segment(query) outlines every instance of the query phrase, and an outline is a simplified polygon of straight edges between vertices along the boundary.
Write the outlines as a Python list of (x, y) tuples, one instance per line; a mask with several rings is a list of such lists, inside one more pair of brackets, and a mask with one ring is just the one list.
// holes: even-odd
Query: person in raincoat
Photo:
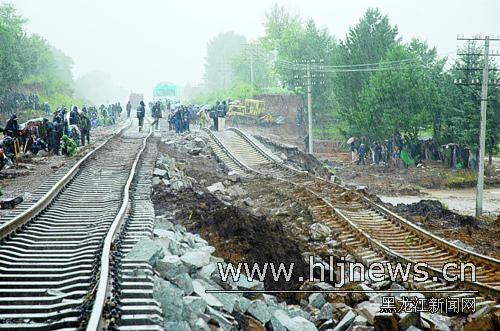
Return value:
[(141, 132), (143, 128), (145, 113), (145, 106), (144, 101), (140, 101), (140, 103), (137, 109), (136, 113), (137, 119), (138, 117), (139, 132)]

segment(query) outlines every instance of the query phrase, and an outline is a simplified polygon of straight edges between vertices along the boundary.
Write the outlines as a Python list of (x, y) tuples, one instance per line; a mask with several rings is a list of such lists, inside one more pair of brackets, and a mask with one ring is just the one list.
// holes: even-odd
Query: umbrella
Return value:
[(356, 139), (356, 137), (352, 137), (347, 140), (347, 144), (349, 144), (353, 143)]

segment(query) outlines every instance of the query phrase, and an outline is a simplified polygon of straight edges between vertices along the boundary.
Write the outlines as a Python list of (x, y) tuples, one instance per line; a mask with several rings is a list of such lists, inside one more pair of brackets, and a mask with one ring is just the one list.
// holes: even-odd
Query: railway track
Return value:
[[(435, 296), (444, 295), (457, 298), (475, 297), (478, 307), (485, 305), (496, 305), (497, 310), (500, 296), (500, 261), (456, 246), (420, 228), (362, 195), (344, 187), (286, 166), (274, 158), (251, 137), (237, 129), (232, 128), (222, 133), (208, 132), (213, 150), (217, 157), (227, 165), (230, 170), (246, 175), (256, 174), (280, 179), (283, 184), (293, 188), (293, 198), (310, 211), (314, 219), (328, 226), (347, 251), (365, 264), (394, 262), (409, 263), (426, 263), (425, 269), (431, 277), (423, 282), (409, 282), (412, 288)], [(466, 269), (464, 281), (447, 281), (444, 277), (442, 270), (447, 263), (461, 263), (474, 263), (476, 270), (476, 278), (471, 280), (470, 269)], [(449, 269), (446, 276), (456, 276), (459, 270)]]
[[(136, 128), (131, 128), (111, 138), (86, 156), (54, 183), (52, 187), (33, 204), (0, 225), (0, 330), (74, 330), (81, 329), (94, 330), (112, 328), (127, 330), (161, 330), (161, 315), (158, 304), (152, 298), (151, 268), (140, 261), (121, 260), (140, 238), (151, 234), (154, 220), (154, 213), (149, 198), (151, 176), (157, 148), (147, 143), (151, 136), (146, 132), (138, 133)], [(137, 275), (136, 268), (140, 268), (144, 271)]]

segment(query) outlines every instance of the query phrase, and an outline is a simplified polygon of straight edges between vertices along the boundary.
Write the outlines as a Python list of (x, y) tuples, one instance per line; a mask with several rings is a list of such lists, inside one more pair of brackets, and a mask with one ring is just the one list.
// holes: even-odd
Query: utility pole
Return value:
[(254, 72), (254, 52), (256, 52), (255, 44), (249, 43), (247, 44), (243, 44), (243, 48), (242, 53), (246, 58), (247, 54), (249, 56), (250, 66), (250, 80), (251, 92), (253, 96), (254, 89), (255, 79)]
[(230, 81), (230, 77), (228, 77), (229, 75), (231, 62), (225, 58), (221, 58), (217, 63), (217, 70), (222, 76), (222, 81), (223, 89), (226, 90), (227, 88), (228, 82)]
[(307, 87), (307, 93), (308, 115), (308, 152), (312, 154), (313, 154), (313, 144), (312, 123), (312, 80), (311, 65), (311, 61), (307, 61), (306, 63)]
[(487, 104), (488, 82), (488, 62), (489, 42), (489, 38), (487, 35), (485, 38), (484, 55), (484, 62), (482, 79), (481, 100), (480, 128), (480, 138), (479, 161), (478, 180), (477, 184), (476, 199), (476, 217), (482, 216), (483, 197), (484, 179), (484, 169), (485, 147), (486, 126)]
[(251, 90), (252, 95), (253, 95), (254, 85), (254, 71), (253, 54), (253, 48), (254, 47), (250, 46), (250, 66)]
[(309, 153), (313, 154), (314, 150), (313, 137), (313, 127), (312, 104), (312, 86), (315, 85), (322, 84), (325, 82), (318, 81), (318, 78), (323, 78), (324, 74), (313, 73), (323, 68), (319, 65), (315, 65), (316, 62), (321, 63), (324, 61), (322, 60), (317, 61), (315, 60), (302, 60), (300, 64), (296, 60), (296, 64), (290, 67), (290, 69), (303, 72), (305, 69), (305, 75), (294, 75), (294, 79), (305, 79), (305, 85), (303, 81), (301, 81), (296, 83), (296, 86), (307, 86), (307, 102), (308, 124), (308, 128), (307, 133), (308, 143), (307, 147)]
[[(488, 97), (488, 87), (489, 71), (494, 69), (489, 69), (489, 56), (498, 56), (498, 54), (489, 54), (489, 49), (490, 37), (486, 35), (483, 39), (481, 36), (476, 36), (471, 38), (458, 37), (457, 39), (470, 41), (475, 40), (484, 40), (484, 50), (483, 54), (472, 54), (470, 50), (470, 44), (469, 46), (469, 50), (467, 54), (460, 54), (463, 55), (477, 55), (475, 56), (483, 55), (483, 61), (481, 89), (480, 104), (480, 139), (478, 171), (477, 187), (476, 192), (476, 211), (475, 213), (476, 217), (482, 216), (483, 206), (484, 175), (485, 142), (486, 134), (487, 99)], [(478, 83), (476, 79), (476, 82), (454, 82), (460, 85), (474, 85)], [(500, 38), (493, 38), (490, 40), (500, 41)], [(474, 70), (480, 68), (468, 68), (465, 70)], [(496, 80), (493, 84), (496, 85)]]

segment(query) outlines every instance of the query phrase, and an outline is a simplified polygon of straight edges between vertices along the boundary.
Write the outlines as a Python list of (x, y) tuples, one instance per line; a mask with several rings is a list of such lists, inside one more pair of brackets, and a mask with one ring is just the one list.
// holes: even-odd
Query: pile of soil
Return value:
[(423, 200), (417, 203), (407, 204), (399, 204), (395, 207), (386, 204), (386, 206), (409, 220), (434, 234), (443, 238), (449, 241), (459, 240), (466, 245), (466, 247), (479, 253), (499, 259), (500, 257), (500, 221), (487, 221), (470, 216), (462, 215), (453, 212), (445, 208), (439, 201), (433, 200)]
[(444, 227), (445, 224), (448, 228), (465, 227), (471, 227), (475, 229), (479, 229), (481, 222), (473, 216), (460, 215), (445, 208), (439, 200), (422, 200), (418, 202), (410, 204), (398, 204), (395, 208), (398, 213), (408, 213), (421, 216), (427, 219), (431, 218), (439, 219)]
[[(180, 220), (183, 225), (191, 232), (198, 233), (217, 249), (215, 254), (236, 265), (241, 262), (248, 262), (250, 267), (253, 263), (258, 263), (261, 268), (266, 263), (273, 263), (277, 269), (280, 263), (284, 264), (288, 271), (289, 264), (294, 263), (294, 278), (287, 282), (281, 276), (278, 282), (274, 280), (271, 272), (268, 272), (264, 283), (266, 290), (298, 290), (302, 282), (298, 282), (298, 277), (307, 275), (308, 268), (302, 258), (302, 252), (299, 248), (298, 242), (285, 233), (284, 225), (280, 222), (253, 215), (247, 211), (233, 206), (228, 206), (211, 194), (203, 193), (202, 187), (196, 186), (192, 189), (187, 189), (174, 194), (161, 190), (155, 190), (153, 197), (156, 213), (169, 212), (174, 212), (176, 220)], [(294, 296), (285, 294), (281, 297), (289, 302), (294, 302)]]
[(319, 160), (314, 156), (301, 150), (295, 146), (278, 143), (266, 137), (258, 135), (254, 135), (254, 137), (270, 150), (278, 155), (282, 153), (288, 158), (285, 163), (298, 169), (307, 171), (317, 176), (329, 179), (331, 174), (328, 166)]

